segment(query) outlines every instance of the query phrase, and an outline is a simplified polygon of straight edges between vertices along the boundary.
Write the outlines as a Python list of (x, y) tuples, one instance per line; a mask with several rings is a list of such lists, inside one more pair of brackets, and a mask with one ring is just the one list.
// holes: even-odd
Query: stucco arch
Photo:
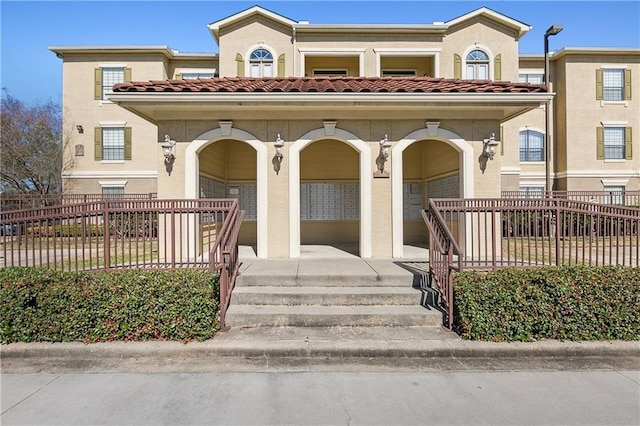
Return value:
[(459, 154), (460, 186), (460, 193), (462, 198), (474, 198), (474, 154), (473, 147), (464, 139), (452, 131), (438, 127), (437, 129), (424, 128), (412, 132), (397, 142), (392, 149), (391, 161), (392, 207), (392, 224), (393, 228), (392, 241), (392, 252), (394, 258), (403, 258), (403, 252), (403, 157), (403, 151), (413, 143), (423, 140), (433, 140), (443, 142), (455, 149)]
[(290, 258), (300, 258), (300, 153), (306, 146), (320, 139), (334, 139), (345, 143), (359, 152), (360, 166), (360, 245), (359, 249), (360, 257), (370, 258), (372, 254), (371, 199), (372, 182), (371, 151), (369, 145), (350, 132), (338, 128), (332, 129), (323, 128), (313, 130), (302, 136), (292, 144), (289, 150), (289, 184), (290, 254)]
[(267, 194), (267, 175), (269, 162), (267, 148), (265, 144), (253, 135), (245, 131), (233, 128), (223, 129), (219, 127), (208, 131), (195, 138), (187, 147), (185, 153), (185, 195), (186, 199), (199, 198), (199, 153), (207, 146), (218, 141), (231, 139), (240, 141), (248, 144), (256, 150), (257, 224), (257, 257), (262, 258), (268, 257), (268, 241), (267, 237), (268, 221)]

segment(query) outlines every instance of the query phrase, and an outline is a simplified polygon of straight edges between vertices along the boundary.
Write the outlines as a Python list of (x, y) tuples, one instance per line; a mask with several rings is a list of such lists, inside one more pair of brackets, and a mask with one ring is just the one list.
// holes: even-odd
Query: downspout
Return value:
[(293, 76), (296, 76), (296, 39), (297, 37), (295, 23), (292, 27), (293, 35), (293, 50), (292, 54), (293, 62)]

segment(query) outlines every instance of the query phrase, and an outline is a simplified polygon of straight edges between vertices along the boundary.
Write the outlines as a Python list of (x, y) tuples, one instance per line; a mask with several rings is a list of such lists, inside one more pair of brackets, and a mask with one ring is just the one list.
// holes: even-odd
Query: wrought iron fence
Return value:
[(94, 201), (3, 212), (0, 218), (0, 266), (46, 267), (66, 271), (123, 269), (127, 268), (150, 269), (200, 268), (220, 273), (220, 291), (221, 323), (224, 324), (224, 314), (228, 305), (239, 267), (237, 239), (244, 212), (239, 210), (237, 200), (222, 199), (169, 200), (145, 199), (103, 199)]
[(149, 199), (157, 199), (157, 193), (141, 193), (139, 194), (14, 194), (8, 195), (4, 194), (0, 196), (0, 211), (4, 212), (16, 210), (21, 210), (32, 209), (50, 206), (86, 203), (94, 201), (117, 199), (138, 199), (142, 200)]
[(430, 234), (430, 271), (434, 283), (441, 292), (451, 328), (453, 301), (453, 271), (474, 270), (494, 270), (507, 267), (533, 267), (584, 264), (593, 266), (608, 264), (640, 266), (640, 241), (637, 234), (640, 224), (640, 209), (636, 208), (557, 198), (513, 198), (509, 199), (432, 199), (423, 215)]
[(620, 191), (566, 191), (562, 190), (546, 191), (542, 189), (536, 191), (530, 189), (521, 191), (502, 191), (502, 198), (558, 198), (577, 201), (583, 201), (595, 203), (612, 205), (633, 206), (637, 207), (640, 206), (640, 191), (618, 190)]

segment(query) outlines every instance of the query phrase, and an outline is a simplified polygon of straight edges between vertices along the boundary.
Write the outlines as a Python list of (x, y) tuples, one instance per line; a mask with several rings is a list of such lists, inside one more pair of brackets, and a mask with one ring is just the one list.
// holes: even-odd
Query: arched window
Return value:
[(466, 79), (489, 79), (489, 58), (487, 54), (483, 51), (479, 49), (475, 49), (468, 54), (466, 58)]
[(519, 132), (520, 152), (520, 162), (540, 162), (544, 161), (544, 135), (539, 132), (531, 130), (525, 130)]
[(250, 73), (251, 77), (273, 77), (273, 55), (267, 50), (262, 48), (258, 48), (252, 52), (249, 59), (251, 72)]

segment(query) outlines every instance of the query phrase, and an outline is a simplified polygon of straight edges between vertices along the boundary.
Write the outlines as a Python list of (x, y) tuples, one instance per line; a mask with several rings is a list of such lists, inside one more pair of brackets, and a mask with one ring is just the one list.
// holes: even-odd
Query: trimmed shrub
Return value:
[(640, 268), (613, 266), (591, 267), (580, 266), (521, 269), (506, 269), (488, 273), (466, 272), (454, 275), (454, 327), (463, 338), (477, 340), (502, 341), (531, 341), (539, 339), (578, 340), (640, 340)]
[(209, 339), (219, 328), (219, 314), (218, 303), (219, 295), (218, 278), (209, 271), (184, 270), (164, 271), (149, 271), (131, 270), (115, 272), (59, 272), (47, 269), (29, 268), (0, 268), (0, 300), (0, 343), (45, 341), (50, 342), (80, 341), (84, 342), (162, 340), (188, 341)]

